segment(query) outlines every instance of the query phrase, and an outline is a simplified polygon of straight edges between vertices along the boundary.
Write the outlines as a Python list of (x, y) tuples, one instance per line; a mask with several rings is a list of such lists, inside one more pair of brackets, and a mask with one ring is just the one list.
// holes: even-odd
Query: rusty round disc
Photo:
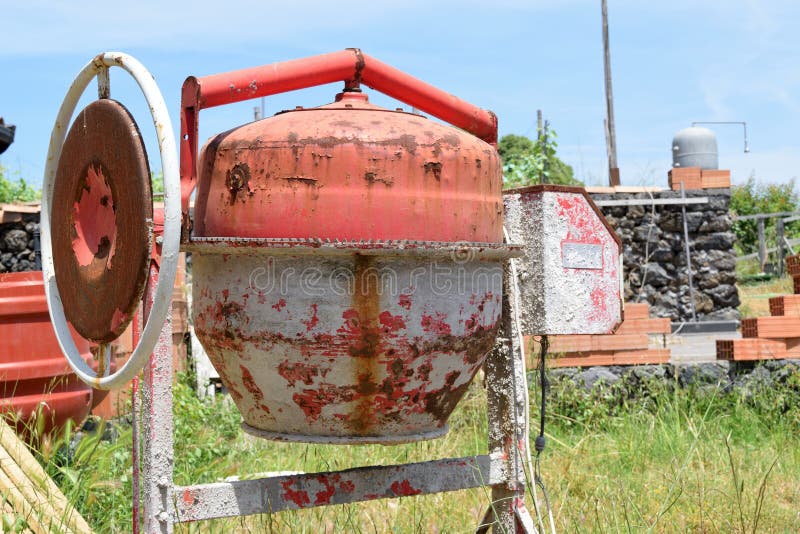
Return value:
[(76, 118), (66, 138), (56, 172), (51, 217), (53, 259), (58, 288), (66, 317), (80, 335), (89, 340), (100, 343), (110, 342), (119, 336), (131, 320), (141, 298), (146, 279), (152, 245), (152, 198), (149, 167), (143, 142), (137, 126), (127, 109), (121, 103), (103, 98), (88, 105)]

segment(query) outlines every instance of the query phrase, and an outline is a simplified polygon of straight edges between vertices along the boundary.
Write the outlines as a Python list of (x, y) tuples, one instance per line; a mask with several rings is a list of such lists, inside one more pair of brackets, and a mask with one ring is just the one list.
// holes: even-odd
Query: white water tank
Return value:
[(675, 135), (672, 142), (673, 162), (673, 167), (699, 167), (703, 169), (718, 169), (718, 150), (716, 137), (713, 131), (706, 128), (693, 126), (679, 131)]

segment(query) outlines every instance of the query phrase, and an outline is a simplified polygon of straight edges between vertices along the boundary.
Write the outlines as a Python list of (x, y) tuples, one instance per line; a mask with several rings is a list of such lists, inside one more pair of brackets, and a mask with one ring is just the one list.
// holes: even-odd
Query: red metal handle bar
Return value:
[(181, 140), (180, 151), (182, 196), (184, 217), (184, 241), (188, 239), (188, 201), (197, 179), (197, 157), (198, 113), (202, 109), (344, 80), (349, 85), (363, 84), (458, 127), (493, 145), (497, 143), (497, 119), (493, 112), (480, 108), (362, 53), (357, 49), (347, 49), (342, 51), (198, 78), (188, 77), (183, 85), (181, 111)]

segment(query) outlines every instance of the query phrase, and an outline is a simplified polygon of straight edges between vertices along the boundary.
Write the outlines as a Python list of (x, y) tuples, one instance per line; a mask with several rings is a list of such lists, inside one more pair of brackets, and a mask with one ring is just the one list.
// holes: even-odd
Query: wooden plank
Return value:
[(649, 303), (628, 303), (630, 302), (624, 304), (624, 319), (625, 321), (641, 319), (649, 319)]
[(779, 339), (800, 337), (800, 317), (772, 316), (763, 317), (747, 318), (742, 320), (741, 325), (742, 336), (746, 338), (764, 338)]
[(644, 333), (642, 334), (604, 335), (571, 335), (549, 336), (549, 351), (553, 353), (579, 352), (610, 351), (641, 349), (647, 349), (649, 342), (648, 334)]
[(577, 367), (623, 365), (658, 364), (668, 363), (670, 358), (670, 349), (647, 349), (645, 350), (621, 351), (603, 351), (587, 353), (568, 353), (562, 357), (554, 358), (548, 361), (548, 365), (553, 368), (568, 367)]
[(730, 188), (731, 184), (731, 175), (730, 170), (701, 170), (701, 176), (702, 188)]
[(641, 193), (660, 192), (664, 190), (662, 187), (652, 186), (627, 186), (622, 185), (614, 187), (615, 192), (623, 194), (628, 193)]
[(41, 205), (34, 205), (12, 204), (2, 203), (4, 204), (0, 204), (0, 223), (18, 222), (22, 221), (24, 215), (39, 213), (41, 210)]
[(667, 334), (671, 333), (671, 323), (669, 318), (652, 318), (648, 319), (624, 320), (615, 334), (639, 334), (643, 333), (654, 334)]
[(763, 213), (748, 215), (738, 215), (732, 214), (732, 219), (735, 221), (748, 220), (769, 219), (767, 218), (788, 217), (798, 215), (800, 215), (800, 211), (794, 211), (792, 212), (781, 212)]
[[(755, 258), (757, 258), (759, 253), (758, 252), (735, 257), (737, 263), (743, 261)], [(800, 239), (793, 238), (791, 239), (787, 239), (786, 242), (789, 246), (794, 247), (800, 244)], [(777, 251), (777, 247), (767, 248), (767, 254), (772, 253)]]
[[(710, 201), (708, 197), (694, 197), (690, 198), (660, 198), (652, 199), (648, 198), (636, 199), (600, 200), (595, 201), (595, 204), (600, 207), (629, 206), (644, 206), (667, 205), (687, 205), (706, 204)], [(694, 189), (699, 189), (699, 186)]]
[(23, 492), (18, 489), (19, 483), (12, 482), (18, 477), (12, 476), (16, 473), (22, 472), (31, 485), (27, 489), (34, 491), (47, 501), (49, 510), (54, 510), (48, 521), (52, 521), (52, 525), (60, 528), (46, 531), (68, 531), (78, 533), (88, 533), (92, 532), (88, 524), (67, 499), (55, 483), (47, 474), (26, 446), (18, 437), (14, 431), (4, 420), (0, 419), (0, 447), (2, 451), (2, 463), (0, 487), (10, 483), (15, 485), (14, 496), (23, 498), (25, 502), (13, 501), (16, 512), (24, 517), (30, 524), (40, 519), (47, 520), (45, 516), (39, 517), (43, 510), (38, 501), (34, 510), (37, 516), (29, 515), (25, 511), (27, 500)]
[(800, 317), (800, 295), (781, 295), (783, 296), (773, 297), (769, 299), (770, 316), (783, 316)]
[(800, 358), (800, 340), (796, 339), (743, 338), (730, 340), (716, 340), (717, 360), (746, 361), (793, 358)]
[(591, 194), (620, 194), (643, 193), (655, 193), (664, 191), (664, 188), (656, 186), (625, 186), (622, 185), (618, 186), (589, 186), (584, 189)]
[(796, 275), (798, 276), (792, 276), (793, 280), (793, 293), (796, 294), (800, 294), (800, 275)]
[(615, 187), (603, 186), (592, 186), (584, 188), (588, 193), (593, 194), (612, 194), (616, 193)]

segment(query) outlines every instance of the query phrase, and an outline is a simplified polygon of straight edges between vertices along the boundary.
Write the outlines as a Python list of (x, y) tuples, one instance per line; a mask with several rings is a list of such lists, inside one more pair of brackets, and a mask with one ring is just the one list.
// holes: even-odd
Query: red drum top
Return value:
[(345, 91), (331, 104), (316, 108), (293, 110), (225, 132), (210, 140), (201, 152), (194, 222), (194, 237), (309, 238), (352, 240), (416, 240), (450, 242), (502, 242), (502, 171), (499, 155), (493, 146), (466, 132), (411, 113), (393, 111), (370, 104), (365, 94)]
[(143, 142), (137, 126), (129, 112), (121, 103), (108, 99), (92, 102), (77, 116), (66, 138), (58, 165), (52, 205), (52, 238), (54, 268), (57, 273), (57, 284), (67, 318), (81, 336), (97, 343), (110, 342), (121, 334), (129, 323), (141, 297), (146, 279), (152, 245), (152, 198), (149, 168)]

